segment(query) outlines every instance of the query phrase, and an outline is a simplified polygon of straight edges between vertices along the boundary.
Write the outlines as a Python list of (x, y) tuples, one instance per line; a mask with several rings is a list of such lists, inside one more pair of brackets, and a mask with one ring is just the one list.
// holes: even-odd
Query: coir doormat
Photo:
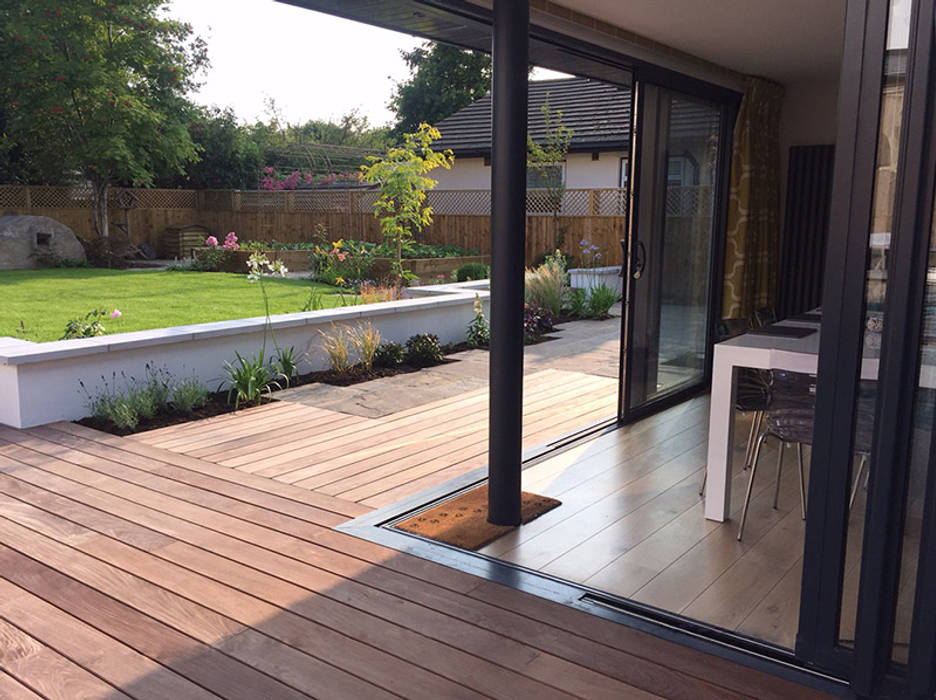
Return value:
[[(487, 521), (488, 507), (488, 495), (487, 484), (453, 498), (396, 524), (395, 528), (449, 544), (463, 549), (476, 550), (490, 543), (515, 528), (508, 526), (493, 525)], [(521, 520), (524, 525), (560, 505), (559, 500), (522, 491), (521, 498)]]

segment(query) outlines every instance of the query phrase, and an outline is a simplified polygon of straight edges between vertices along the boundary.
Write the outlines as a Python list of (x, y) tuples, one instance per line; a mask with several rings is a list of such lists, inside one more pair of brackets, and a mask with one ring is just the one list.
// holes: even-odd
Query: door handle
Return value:
[(624, 278), (627, 276), (628, 257), (627, 240), (625, 239), (620, 239), (619, 241), (622, 251), (622, 263), (621, 268), (618, 274), (619, 277)]
[(631, 273), (634, 280), (639, 280), (641, 277), (646, 265), (646, 249), (642, 241), (638, 240), (634, 250), (634, 257), (632, 265), (632, 271)]

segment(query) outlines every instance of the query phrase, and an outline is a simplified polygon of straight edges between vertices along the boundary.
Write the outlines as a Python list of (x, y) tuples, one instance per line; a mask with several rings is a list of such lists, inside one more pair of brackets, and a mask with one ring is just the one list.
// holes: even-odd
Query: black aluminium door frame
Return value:
[(872, 477), (865, 523), (854, 651), (837, 644), (842, 596), (842, 569), (846, 539), (855, 414), (865, 319), (865, 280), (869, 251), (868, 241), (876, 168), (881, 98), (890, 5), (889, 0), (849, 0), (839, 103), (839, 125), (829, 244), (823, 299), (823, 331), (820, 348), (813, 464), (824, 467), (813, 470), (809, 499), (797, 655), (812, 666), (848, 679), (859, 695), (893, 694), (932, 697), (935, 688), (936, 606), (931, 594), (936, 586), (936, 469), (936, 445), (931, 446), (924, 528), (916, 593), (920, 618), (913, 620), (909, 673), (890, 662), (906, 500), (913, 404), (917, 383), (917, 367), (936, 177), (936, 63), (934, 59), (936, 0), (915, 0), (913, 7), (889, 267), (899, 274), (889, 275), (878, 381), (877, 415), (872, 444)]
[[(721, 318), (726, 231), (730, 180), (730, 169), (734, 129), (742, 97), (740, 93), (683, 75), (676, 76), (638, 67), (634, 68), (634, 87), (632, 91), (631, 128), (631, 175), (628, 180), (629, 190), (629, 233), (625, 246), (625, 260), (621, 270), (624, 277), (624, 299), (621, 326), (618, 423), (622, 425), (636, 421), (677, 404), (707, 389), (711, 382), (712, 354), (715, 324)], [(663, 396), (637, 408), (630, 408), (631, 390), (627, 378), (633, 375), (633, 353), (628, 352), (633, 343), (634, 321), (631, 304), (635, 297), (633, 270), (634, 252), (632, 248), (641, 212), (639, 187), (634, 186), (639, 179), (643, 155), (644, 110), (641, 106), (645, 84), (671, 91), (721, 107), (718, 158), (716, 169), (717, 183), (711, 246), (710, 279), (705, 343), (706, 351), (703, 373), (698, 382)]]

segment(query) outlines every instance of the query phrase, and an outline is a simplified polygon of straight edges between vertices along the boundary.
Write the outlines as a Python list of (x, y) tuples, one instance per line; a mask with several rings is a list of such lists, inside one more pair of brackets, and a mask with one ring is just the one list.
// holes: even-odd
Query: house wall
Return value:
[[(599, 153), (599, 159), (594, 161), (590, 152), (568, 154), (566, 162), (566, 187), (572, 189), (619, 188), (621, 159), (628, 153), (624, 150), (618, 151), (603, 151)], [(490, 190), (491, 166), (484, 166), (484, 158), (456, 157), (453, 167), (449, 170), (433, 170), (432, 177), (438, 181), (437, 189), (446, 190), (473, 189)]]
[(781, 226), (785, 208), (790, 146), (800, 146), (834, 144), (836, 140), (838, 82), (834, 80), (803, 82), (785, 85), (785, 92), (781, 115), (780, 132), (781, 164)]

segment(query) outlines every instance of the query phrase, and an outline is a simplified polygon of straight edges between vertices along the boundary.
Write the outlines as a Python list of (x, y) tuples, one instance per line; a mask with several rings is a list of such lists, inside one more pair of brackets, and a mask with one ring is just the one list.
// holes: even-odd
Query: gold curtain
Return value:
[(747, 77), (734, 135), (731, 165), (729, 207), (728, 211), (723, 292), (723, 318), (750, 317), (756, 308), (775, 305), (779, 261), (780, 153), (779, 136), (780, 114), (784, 91), (782, 86), (757, 77)]

